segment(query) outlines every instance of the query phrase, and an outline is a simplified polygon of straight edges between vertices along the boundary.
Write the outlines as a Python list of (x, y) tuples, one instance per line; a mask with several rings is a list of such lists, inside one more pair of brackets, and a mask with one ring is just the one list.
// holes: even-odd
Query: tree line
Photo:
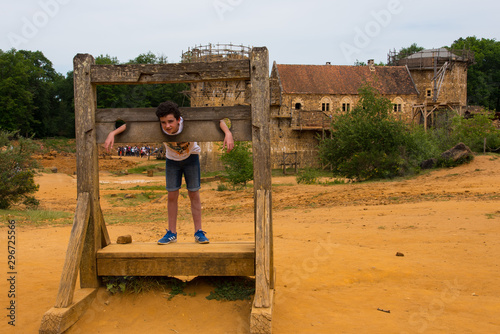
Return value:
[[(0, 50), (0, 130), (15, 131), (26, 137), (44, 138), (49, 137), (63, 137), (74, 138), (75, 131), (73, 93), (73, 71), (63, 75), (55, 71), (51, 61), (45, 57), (41, 51), (11, 50), (6, 51)], [(455, 40), (449, 48), (456, 49), (469, 49), (475, 53), (475, 62), (468, 70), (468, 104), (479, 105), (491, 110), (500, 110), (500, 43), (493, 39), (478, 38), (473, 36)], [(97, 87), (98, 108), (153, 107), (166, 100), (172, 100), (181, 106), (189, 106), (189, 97), (182, 93), (190, 88), (187, 84), (171, 84), (169, 85), (109, 85)], [(166, 57), (147, 52), (125, 63), (130, 64), (159, 64), (168, 62)], [(118, 59), (109, 55), (101, 55), (96, 58), (96, 64), (121, 64)], [(425, 49), (413, 43), (410, 47), (401, 49), (399, 54), (410, 54)]]
[[(39, 138), (58, 137), (75, 138), (74, 109), (73, 71), (68, 72), (65, 76), (55, 71), (51, 61), (45, 57), (41, 51), (12, 50), (6, 51), (0, 50), (0, 130), (12, 132), (16, 130), (21, 136)], [(185, 84), (171, 84), (167, 85), (101, 85), (97, 87), (97, 94), (98, 108), (114, 108), (153, 107), (166, 100), (173, 100), (181, 106), (189, 106), (189, 98), (181, 92), (188, 90), (189, 86)], [(167, 62), (167, 58), (147, 52), (126, 63), (129, 64), (158, 64)], [(101, 55), (95, 58), (96, 64), (120, 64), (117, 58), (106, 55)]]

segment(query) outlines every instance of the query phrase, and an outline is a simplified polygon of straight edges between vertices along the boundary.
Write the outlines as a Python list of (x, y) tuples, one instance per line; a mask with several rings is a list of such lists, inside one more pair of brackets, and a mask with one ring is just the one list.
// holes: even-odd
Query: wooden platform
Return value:
[(178, 242), (173, 244), (163, 245), (151, 243), (111, 244), (97, 252), (97, 271), (99, 276), (255, 276), (255, 242), (213, 242), (209, 244), (203, 244)]

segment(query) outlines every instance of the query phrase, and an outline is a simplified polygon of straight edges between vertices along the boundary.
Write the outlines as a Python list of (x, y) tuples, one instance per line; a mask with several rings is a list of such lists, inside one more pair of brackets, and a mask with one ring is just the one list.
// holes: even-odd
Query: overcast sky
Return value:
[(369, 59), (386, 63), (388, 50), (407, 47), (414, 43), (426, 48), (436, 48), (449, 45), (461, 37), (474, 36), (481, 38), (498, 39), (500, 32), (499, 16), (500, 4), (498, 0), (455, 1), (421, 0), (348, 0), (344, 1), (308, 0), (184, 0), (180, 1), (158, 0), (0, 0), (0, 49), (5, 51), (14, 48), (34, 51), (39, 50), (51, 61), (57, 72), (64, 74), (71, 70), (73, 57), (78, 53), (89, 53), (95, 56), (108, 54), (121, 62), (125, 62), (149, 51), (167, 57), (169, 62), (179, 62), (182, 52), (193, 46), (221, 43), (231, 43), (249, 46), (266, 46), (269, 50), (271, 67), (273, 61), (282, 64), (320, 64), (353, 65), (356, 60), (365, 62)]

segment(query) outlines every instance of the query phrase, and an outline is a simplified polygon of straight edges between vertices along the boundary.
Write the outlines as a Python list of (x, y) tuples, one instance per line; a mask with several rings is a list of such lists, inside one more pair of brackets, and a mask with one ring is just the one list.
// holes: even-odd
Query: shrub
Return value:
[(253, 179), (253, 165), (252, 154), (250, 148), (250, 144), (247, 142), (236, 142), (234, 148), (230, 152), (224, 151), (221, 157), (221, 159), (225, 167), (225, 172), (226, 172), (228, 181), (234, 186), (245, 186), (247, 182)]
[(475, 114), (473, 118), (466, 119), (460, 116), (457, 116), (452, 119), (452, 132), (455, 143), (462, 142), (470, 148), (474, 152), (483, 152), (484, 146), (484, 141), (485, 137), (490, 148), (496, 148), (500, 146), (500, 130), (496, 129), (489, 114), (485, 113), (486, 114)]
[(36, 148), (32, 140), (18, 136), (17, 132), (12, 132), (0, 131), (0, 209), (7, 209), (13, 205), (21, 202), (30, 208), (38, 207), (39, 202), (31, 195), (38, 190), (39, 186), (35, 184), (34, 179), (36, 162), (30, 157)]
[(391, 103), (388, 99), (383, 97), (372, 87), (365, 84), (360, 90), (360, 101), (356, 107), (351, 110), (333, 117), (331, 126), (332, 136), (320, 141), (319, 150), (320, 159), (325, 163), (330, 163), (333, 167), (334, 173), (350, 178), (364, 180), (375, 178), (383, 178), (404, 175), (413, 171), (420, 158), (425, 155), (421, 144), (416, 141), (424, 135), (420, 132), (412, 135), (410, 129), (403, 121), (395, 119), (391, 113), (392, 108)]
[(301, 171), (300, 171), (296, 177), (296, 180), (298, 184), (316, 184), (318, 180), (318, 175), (317, 171), (311, 168), (306, 168)]

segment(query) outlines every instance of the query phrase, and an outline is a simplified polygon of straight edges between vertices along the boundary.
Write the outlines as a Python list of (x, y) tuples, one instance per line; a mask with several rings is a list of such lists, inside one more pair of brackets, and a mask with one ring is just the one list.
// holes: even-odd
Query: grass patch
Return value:
[(150, 164), (142, 165), (132, 168), (131, 168), (126, 171), (130, 174), (141, 174), (146, 173), (150, 170), (155, 171), (164, 171), (165, 169), (165, 164), (163, 163), (156, 163), (154, 164)]
[(179, 279), (172, 277), (155, 277), (147, 276), (143, 277), (129, 276), (106, 276), (102, 278), (107, 290), (112, 294), (119, 293), (133, 293), (137, 294), (143, 292), (155, 291), (160, 290), (160, 291), (169, 292), (168, 298), (166, 299), (170, 300), (177, 295), (181, 294), (184, 295), (188, 295), (183, 291), (187, 283)]
[(47, 138), (34, 141), (40, 146), (40, 153), (47, 153), (51, 151), (74, 153), (76, 152), (76, 139), (60, 138)]
[(127, 189), (130, 190), (135, 190), (152, 191), (166, 191), (165, 185), (147, 185), (149, 186), (143, 185), (137, 185), (135, 186)]
[(32, 225), (36, 226), (56, 224), (61, 224), (61, 225), (73, 223), (73, 213), (61, 211), (33, 210), (0, 210), (0, 218), (3, 222), (7, 222), (10, 220), (15, 220), (17, 224), (22, 225)]
[[(178, 295), (195, 297), (197, 292), (187, 293), (183, 290), (191, 283), (172, 277), (144, 276), (145, 277), (129, 276), (106, 276), (102, 278), (107, 290), (112, 294), (121, 293), (137, 294), (142, 292), (157, 291), (168, 292), (168, 301)], [(248, 277), (234, 277), (230, 276), (226, 277), (222, 276), (220, 277), (204, 277), (203, 279), (215, 289), (205, 298), (209, 300), (227, 301), (244, 300), (250, 300), (255, 291), (255, 280)]]
[(214, 299), (219, 301), (224, 300), (228, 301), (243, 300), (250, 300), (252, 295), (255, 293), (255, 280), (248, 277), (238, 277), (229, 276), (225, 277), (208, 277), (208, 283), (216, 288), (205, 299), (212, 300)]
[(152, 191), (142, 191), (144, 192), (137, 193), (117, 194), (113, 194), (105, 195), (105, 197), (113, 207), (127, 207), (134, 206), (148, 202), (156, 199), (160, 197), (165, 194)]

